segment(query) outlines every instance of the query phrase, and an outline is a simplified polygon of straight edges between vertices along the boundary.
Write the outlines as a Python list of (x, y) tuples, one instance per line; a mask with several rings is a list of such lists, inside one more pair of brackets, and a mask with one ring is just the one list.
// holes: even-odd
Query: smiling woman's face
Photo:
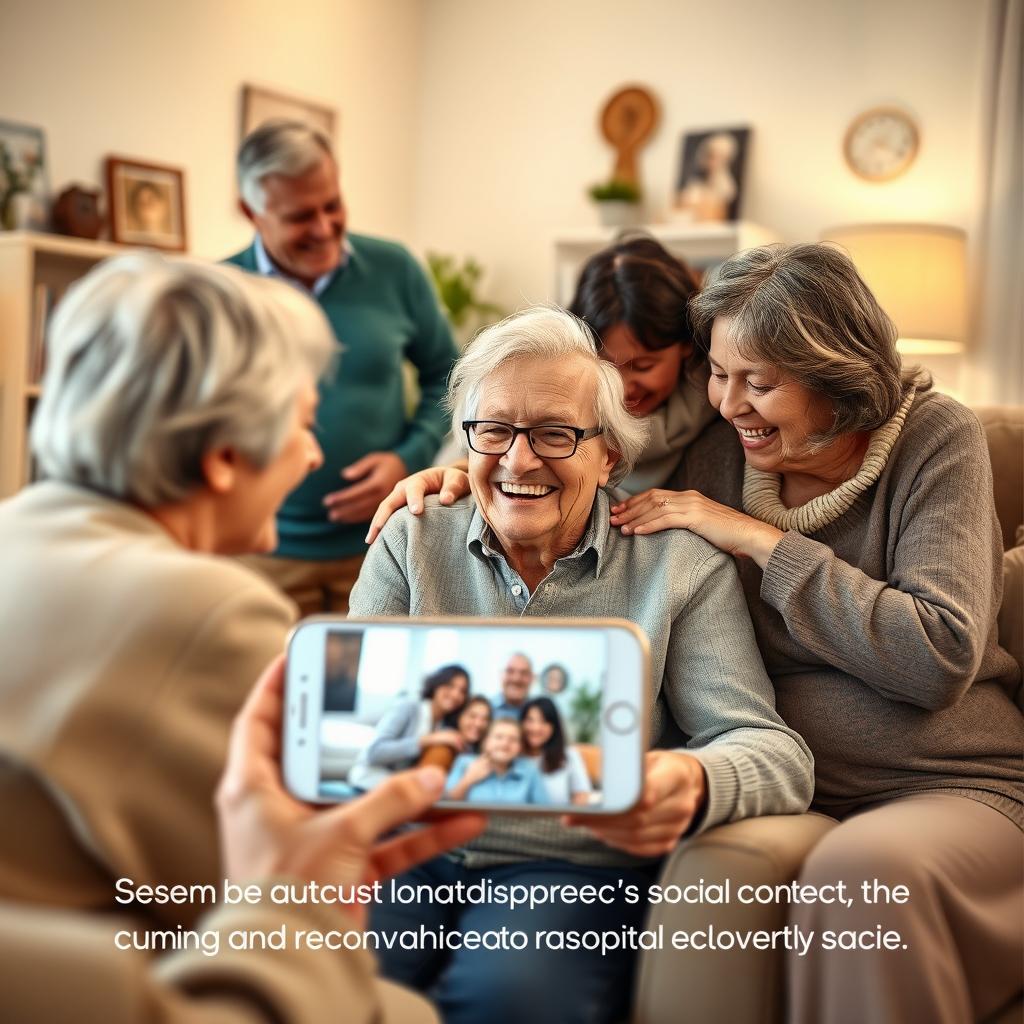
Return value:
[(648, 415), (664, 404), (678, 387), (684, 361), (693, 352), (693, 345), (677, 342), (660, 349), (649, 349), (643, 346), (632, 330), (625, 323), (618, 323), (603, 333), (601, 341), (601, 356), (614, 364), (623, 380), (626, 407), (632, 416), (640, 417)]
[(809, 452), (809, 437), (831, 428), (833, 417), (831, 403), (823, 396), (803, 386), (777, 366), (751, 361), (742, 356), (735, 341), (729, 337), (730, 317), (717, 317), (712, 327), (710, 353), (711, 375), (708, 387), (709, 401), (738, 432), (747, 463), (765, 473), (813, 472), (818, 464), (828, 462), (823, 453)]
[[(522, 548), (565, 553), (571, 552), (582, 537), (598, 488), (606, 484), (614, 462), (601, 435), (579, 443), (574, 456), (562, 459), (542, 459), (532, 452), (526, 435), (519, 435), (506, 455), (487, 455), (469, 451), (469, 482), (479, 510), (510, 559)], [(525, 358), (507, 361), (484, 380), (473, 420), (495, 420), (522, 426), (557, 424), (588, 428), (596, 426), (595, 401), (595, 371), (585, 359), (553, 360)]]

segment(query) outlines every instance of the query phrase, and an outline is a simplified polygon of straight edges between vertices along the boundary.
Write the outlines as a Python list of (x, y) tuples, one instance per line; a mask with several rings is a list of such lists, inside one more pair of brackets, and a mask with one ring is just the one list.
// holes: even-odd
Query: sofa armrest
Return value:
[(703, 879), (706, 884), (731, 882), (733, 899), (728, 905), (659, 904), (650, 908), (647, 929), (665, 926), (665, 949), (643, 953), (640, 958), (633, 1024), (669, 1024), (680, 1020), (772, 1024), (783, 1019), (784, 950), (675, 950), (669, 945), (672, 932), (706, 930), (710, 923), (718, 930), (776, 930), (786, 927), (789, 907), (781, 904), (741, 906), (734, 897), (739, 884), (782, 884), (796, 879), (807, 853), (837, 823), (829, 817), (811, 812), (799, 815), (759, 817), (716, 827), (677, 848), (665, 863), (659, 884), (689, 885)]

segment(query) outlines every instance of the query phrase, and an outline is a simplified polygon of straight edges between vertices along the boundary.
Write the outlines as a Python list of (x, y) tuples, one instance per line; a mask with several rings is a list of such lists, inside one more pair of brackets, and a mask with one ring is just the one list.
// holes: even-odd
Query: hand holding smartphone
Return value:
[(440, 807), (531, 813), (598, 815), (621, 813), (634, 805), (642, 790), (649, 666), (646, 637), (631, 623), (619, 620), (389, 620), (351, 620), (317, 617), (303, 621), (291, 634), (288, 652), (284, 738), (284, 776), (287, 787), (304, 801), (327, 803), (346, 800), (374, 788), (397, 771), (421, 764), (436, 764), (448, 773)]

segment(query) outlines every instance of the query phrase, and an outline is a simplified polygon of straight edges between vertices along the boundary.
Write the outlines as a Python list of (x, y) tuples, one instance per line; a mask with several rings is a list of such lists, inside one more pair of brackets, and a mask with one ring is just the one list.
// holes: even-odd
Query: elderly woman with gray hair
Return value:
[[(282, 649), (295, 609), (260, 577), (225, 556), (274, 548), (277, 504), (322, 458), (310, 430), (317, 400), (316, 382), (335, 348), (330, 328), (318, 307), (285, 284), (187, 260), (137, 254), (108, 261), (74, 285), (55, 313), (49, 333), (49, 362), (32, 430), (32, 448), (45, 478), (0, 505), (0, 647), (5, 661), (0, 681), (0, 796), (8, 826), (0, 831), (0, 896), (81, 908), (110, 908), (115, 880), (125, 876), (139, 884), (218, 883), (220, 874), (212, 797), (225, 754), (229, 725), (258, 673)], [(168, 924), (188, 923), (201, 907), (166, 903), (141, 910)]]
[[(624, 408), (622, 381), (615, 367), (600, 358), (587, 327), (567, 313), (541, 307), (512, 317), (480, 334), (453, 370), (448, 398), (455, 426), (468, 437), (471, 496), (446, 507), (431, 498), (431, 514), (417, 518), (405, 510), (393, 516), (371, 547), (350, 602), (357, 615), (622, 616), (640, 625), (650, 638), (654, 687), (650, 700), (650, 733), (657, 749), (647, 755), (644, 795), (635, 810), (615, 817), (582, 819), (571, 830), (550, 819), (495, 819), (487, 833), (456, 860), (441, 857), (403, 878), (426, 887), (470, 882), (609, 885), (617, 892), (631, 879), (645, 892), (653, 864), (685, 835), (751, 815), (801, 811), (810, 799), (811, 764), (805, 744), (778, 716), (731, 559), (694, 534), (673, 531), (638, 543), (610, 529), (611, 483), (627, 474), (644, 442), (644, 425)], [(449, 958), (396, 948), (382, 955), (386, 975), (433, 991), (448, 1024), (459, 1021), (560, 1022), (617, 1020), (627, 1006), (632, 953), (457, 951)], [(376, 908), (372, 926), (384, 931), (443, 926), (465, 929), (602, 930), (641, 926), (647, 906), (616, 899), (612, 905), (557, 902), (534, 910), (421, 902)]]
[[(825, 244), (751, 250), (728, 261), (690, 308), (711, 357), (710, 398), (726, 421), (686, 452), (673, 490), (649, 490), (613, 508), (612, 523), (645, 542), (658, 531), (681, 527), (739, 558), (740, 571), (759, 642), (785, 720), (807, 738), (816, 759), (815, 807), (841, 820), (804, 866), (803, 882), (847, 882), (854, 906), (817, 904), (795, 907), (793, 919), (804, 931), (898, 932), (902, 950), (825, 951), (816, 942), (806, 956), (790, 957), (790, 1016), (797, 1022), (882, 1021), (971, 1021), (987, 1018), (1020, 990), (1024, 921), (1024, 761), (1024, 719), (1009, 698), (1019, 679), (1019, 668), (997, 642), (1002, 554), (985, 436), (976, 417), (953, 399), (932, 391), (925, 375), (901, 368), (894, 328), (844, 253)], [(862, 881), (909, 886), (909, 903), (861, 897)]]

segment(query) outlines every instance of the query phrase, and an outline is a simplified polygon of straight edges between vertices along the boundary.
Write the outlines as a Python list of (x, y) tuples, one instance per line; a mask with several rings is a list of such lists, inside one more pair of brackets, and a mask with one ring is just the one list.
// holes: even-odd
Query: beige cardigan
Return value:
[[(0, 504), (0, 813), (0, 898), (82, 909), (113, 908), (113, 882), (124, 875), (139, 883), (218, 882), (220, 873), (212, 795), (223, 765), (230, 722), (262, 669), (282, 648), (294, 615), (293, 606), (260, 578), (234, 561), (183, 550), (150, 516), (126, 504), (74, 486), (45, 481)], [(191, 923), (198, 911), (186, 906), (150, 907), (151, 918), (160, 923)]]

